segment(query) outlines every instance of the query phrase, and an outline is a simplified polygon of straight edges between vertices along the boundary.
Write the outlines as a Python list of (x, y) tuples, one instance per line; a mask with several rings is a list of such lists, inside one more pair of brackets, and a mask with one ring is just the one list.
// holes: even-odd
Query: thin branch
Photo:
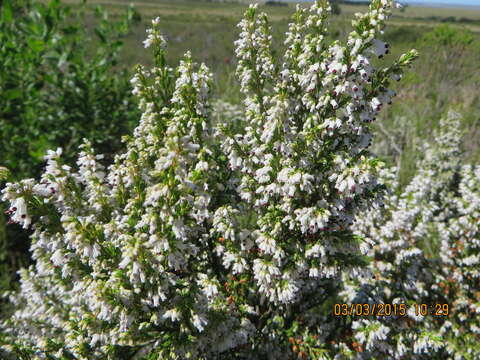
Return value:
[(401, 148), (399, 147), (395, 141), (393, 136), (390, 134), (388, 132), (385, 128), (381, 122), (377, 122), (379, 129), (384, 135), (388, 137), (391, 142), (392, 146), (399, 156), (401, 156), (403, 152)]

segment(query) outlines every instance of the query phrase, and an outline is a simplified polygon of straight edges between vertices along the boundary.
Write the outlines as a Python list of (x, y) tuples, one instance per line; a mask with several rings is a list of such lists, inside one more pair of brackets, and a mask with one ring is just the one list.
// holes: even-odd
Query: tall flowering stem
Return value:
[[(368, 150), (372, 137), (369, 126), (383, 106), (391, 102), (395, 93), (387, 88), (391, 80), (399, 78), (403, 70), (416, 56), (415, 50), (407, 53), (391, 66), (383, 69), (375, 69), (371, 61), (388, 53), (389, 45), (377, 39), (389, 14), (390, 2), (373, 1), (369, 13), (359, 15), (344, 46), (338, 41), (327, 45), (324, 40), (329, 10), (328, 1), (318, 1), (309, 9), (298, 8), (286, 38), (287, 50), (281, 66), (274, 64), (269, 48), (269, 33), (264, 14), (259, 14), (254, 6), (247, 11), (237, 48), (240, 59), (237, 69), (245, 98), (247, 120), (243, 132), (238, 134), (238, 124), (225, 122), (220, 129), (225, 139), (221, 147), (228, 156), (233, 175), (231, 186), (237, 192), (231, 203), (215, 211), (215, 222), (223, 226), (214, 229), (224, 241), (215, 250), (235, 275), (246, 279), (242, 287), (249, 289), (246, 296), (240, 291), (238, 298), (255, 309), (254, 314), (244, 314), (257, 328), (272, 327), (263, 335), (271, 337), (274, 327), (292, 327), (298, 314), (319, 306), (331, 298), (342, 271), (352, 271), (363, 262), (359, 239), (349, 229), (357, 213), (373, 203), (381, 201), (382, 186), (375, 181), (381, 165)], [(256, 340), (262, 339), (262, 333), (257, 333)], [(274, 322), (280, 317), (282, 325)], [(263, 75), (264, 82), (257, 81)]]

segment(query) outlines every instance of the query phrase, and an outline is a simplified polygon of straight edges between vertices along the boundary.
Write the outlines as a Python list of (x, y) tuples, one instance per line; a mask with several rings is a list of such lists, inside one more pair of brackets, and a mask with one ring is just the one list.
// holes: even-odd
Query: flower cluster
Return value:
[[(371, 136), (368, 125), (385, 104), (389, 103), (394, 93), (387, 88), (392, 76), (399, 75), (415, 56), (414, 52), (404, 55), (391, 67), (379, 70), (372, 66), (372, 57), (380, 57), (388, 51), (388, 45), (376, 39), (388, 14), (388, 2), (373, 2), (369, 13), (359, 16), (345, 46), (337, 41), (330, 45), (324, 42), (329, 9), (328, 2), (319, 1), (309, 9), (298, 8), (286, 38), (287, 50), (282, 64), (276, 64), (271, 55), (269, 28), (264, 15), (256, 16), (256, 7), (251, 7), (240, 25), (242, 32), (237, 43), (238, 70), (245, 99), (247, 126), (240, 134), (230, 122), (219, 128), (225, 140), (222, 145), (234, 176), (231, 187), (236, 197), (229, 206), (215, 213), (216, 221), (244, 225), (228, 227), (228, 232), (216, 231), (226, 241), (217, 247), (217, 253), (229, 258), (248, 258), (253, 266), (253, 286), (273, 313), (279, 313), (315, 297), (321, 304), (324, 294), (319, 284), (328, 279), (333, 282), (339, 275), (339, 269), (345, 270), (358, 262), (358, 243), (349, 229), (357, 213), (371, 202), (378, 201), (382, 187), (375, 181), (379, 165), (368, 152)], [(249, 268), (243, 268), (245, 274), (250, 274)]]
[[(125, 138), (127, 149), (107, 168), (88, 141), (81, 147), (76, 170), (62, 163), (61, 150), (48, 152), (46, 169), (39, 182), (31, 179), (5, 185), (3, 200), (10, 201), (12, 220), (33, 229), (31, 250), (36, 263), (22, 272), (21, 290), (10, 298), (16, 309), (13, 317), (1, 324), (12, 353), (27, 353), (38, 359), (103, 359), (125, 357), (173, 358), (254, 357), (284, 358), (322, 354), (322, 341), (333, 331), (320, 310), (339, 294), (343, 277), (357, 275), (364, 264), (365, 243), (352, 230), (353, 221), (364, 209), (381, 205), (385, 186), (376, 180), (383, 166), (368, 150), (372, 137), (368, 125), (395, 94), (387, 88), (417, 56), (412, 50), (388, 67), (376, 69), (372, 61), (388, 53), (389, 46), (378, 39), (394, 2), (387, 0), (373, 0), (367, 13), (358, 15), (346, 42), (325, 43), (329, 7), (328, 0), (319, 0), (308, 9), (298, 7), (286, 38), (287, 51), (280, 64), (272, 54), (270, 29), (266, 15), (253, 6), (247, 10), (236, 46), (237, 70), (244, 99), (244, 116), (213, 116), (208, 94), (212, 77), (205, 65), (196, 66), (188, 52), (175, 70), (165, 65), (165, 42), (159, 31), (159, 21), (155, 19), (144, 46), (153, 48), (155, 64), (149, 71), (140, 66), (132, 80), (143, 114), (133, 136)], [(385, 339), (385, 330), (381, 324), (372, 339)]]
[[(451, 111), (440, 123), (440, 131), (435, 134), (435, 144), (425, 146), (423, 159), (418, 165), (417, 174), (400, 194), (393, 168), (380, 177), (393, 191), (384, 200), (385, 208), (374, 208), (357, 218), (354, 231), (372, 245), (367, 253), (373, 260), (365, 270), (364, 276), (354, 279), (345, 279), (345, 287), (342, 293), (344, 303), (367, 303), (404, 304), (410, 309), (404, 316), (395, 315), (370, 319), (354, 319), (350, 325), (351, 339), (362, 351), (356, 354), (351, 349), (349, 353), (352, 358), (418, 358), (473, 359), (478, 352), (479, 331), (478, 310), (478, 293), (480, 289), (478, 281), (478, 242), (480, 238), (479, 208), (480, 200), (480, 167), (461, 166), (459, 115)], [(417, 310), (422, 303), (428, 306), (426, 315)], [(383, 336), (375, 335), (381, 329)]]

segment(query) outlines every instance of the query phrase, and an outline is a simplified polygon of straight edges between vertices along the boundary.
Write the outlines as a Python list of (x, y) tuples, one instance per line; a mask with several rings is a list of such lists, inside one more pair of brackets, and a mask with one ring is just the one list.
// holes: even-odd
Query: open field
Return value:
[[(145, 14), (153, 14), (155, 11), (165, 15), (178, 15), (183, 13), (194, 14), (199, 17), (208, 16), (224, 16), (236, 19), (241, 17), (248, 1), (223, 2), (199, 1), (177, 1), (177, 2), (161, 0), (156, 1), (152, 0), (131, 1), (125, 0), (94, 0), (91, 4), (100, 4), (114, 10), (132, 3), (141, 12)], [(401, 11), (397, 11), (391, 21), (399, 23), (402, 22), (412, 23), (410, 22), (429, 24), (433, 22), (458, 22), (461, 24), (468, 25), (479, 30), (480, 22), (480, 10), (470, 9), (433, 8), (408, 6)], [(268, 6), (262, 5), (272, 20), (278, 20), (289, 16), (295, 10), (296, 3), (288, 3), (288, 6)], [(366, 6), (360, 5), (341, 4), (342, 17), (349, 20), (353, 14), (364, 10)], [(309, 3), (308, 2), (299, 3), (300, 6), (307, 7)], [(68, 0), (67, 2), (73, 4), (78, 2), (74, 0)], [(261, 4), (265, 2), (258, 2)]]
[[(479, 70), (480, 11), (465, 9), (455, 9), (408, 7), (402, 11), (396, 10), (384, 37), (392, 44), (393, 53), (389, 57), (394, 57), (411, 48), (417, 48), (420, 52), (420, 57), (410, 73), (396, 87), (402, 100), (384, 112), (378, 130), (382, 135), (377, 142), (379, 153), (402, 167), (402, 177), (405, 181), (411, 176), (419, 145), (430, 136), (441, 115), (451, 108), (458, 110), (464, 117), (466, 157), (470, 159), (478, 159), (480, 155), (478, 130), (479, 126), (480, 100), (478, 94)], [(141, 1), (133, 2), (142, 17), (142, 23), (126, 38), (123, 55), (124, 63), (130, 66), (139, 63), (150, 65), (150, 54), (141, 47), (151, 18), (161, 16), (162, 29), (168, 41), (169, 60), (175, 64), (187, 50), (191, 50), (195, 60), (206, 63), (215, 75), (215, 96), (224, 98), (235, 103), (239, 102), (237, 82), (235, 76), (234, 42), (238, 34), (237, 24), (247, 5), (242, 3), (221, 3), (197, 1)], [(273, 30), (274, 46), (278, 54), (282, 53), (283, 37), (296, 4), (287, 6), (260, 6), (269, 16)], [(362, 11), (366, 7), (342, 4), (340, 15), (331, 17), (331, 39), (344, 39), (350, 30), (350, 20), (353, 14)], [(113, 13), (121, 11), (131, 2), (122, 0), (95, 0), (90, 5), (100, 4)], [(308, 6), (307, 2), (300, 6)]]

